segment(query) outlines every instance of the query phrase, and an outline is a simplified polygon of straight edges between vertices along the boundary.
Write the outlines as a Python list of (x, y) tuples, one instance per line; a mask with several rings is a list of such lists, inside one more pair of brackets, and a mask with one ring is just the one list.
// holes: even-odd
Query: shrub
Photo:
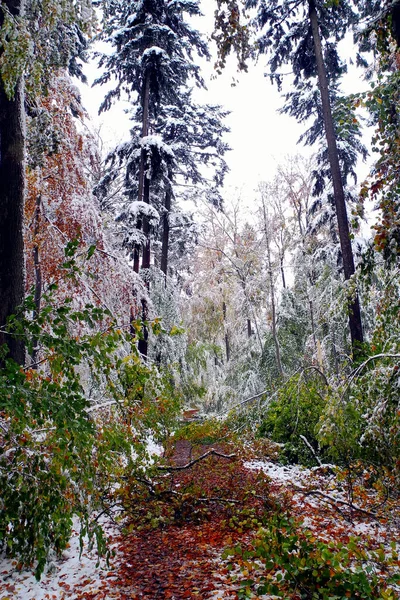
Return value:
[[(395, 570), (398, 557), (394, 547), (391, 556), (387, 556), (382, 548), (376, 551), (368, 552), (360, 548), (357, 538), (351, 539), (347, 545), (333, 542), (327, 543), (315, 538), (312, 533), (294, 520), (284, 515), (274, 514), (264, 527), (260, 529), (250, 549), (244, 550), (240, 546), (226, 550), (224, 556), (237, 558), (246, 574), (253, 573), (253, 577), (248, 576), (242, 580), (239, 598), (248, 598), (265, 594), (271, 594), (275, 597), (300, 600), (319, 599), (345, 600), (347, 598), (382, 599), (393, 600), (397, 597), (389, 585), (400, 580)], [(392, 576), (388, 576), (386, 582), (380, 575), (380, 571), (392, 570)]]
[[(148, 464), (146, 439), (151, 431), (160, 440), (170, 429), (180, 401), (172, 395), (165, 378), (154, 368), (147, 368), (140, 360), (133, 340), (118, 329), (109, 312), (90, 305), (81, 310), (74, 310), (70, 299), (57, 306), (51, 293), (42, 299), (43, 307), (36, 319), (25, 317), (32, 312), (33, 299), (28, 297), (18, 316), (10, 323), (13, 333), (23, 337), (30, 352), (33, 343), (40, 348), (39, 363), (25, 369), (6, 357), (0, 372), (0, 543), (11, 556), (17, 557), (20, 565), (35, 566), (35, 574), (39, 579), (51, 551), (60, 552), (67, 546), (71, 533), (73, 515), (77, 515), (81, 522), (81, 540), (88, 533), (90, 543), (96, 540), (99, 554), (106, 552), (105, 538), (95, 515), (113, 495), (121, 475)], [(97, 386), (99, 404), (90, 405), (82, 374)], [(125, 351), (128, 358), (120, 358)]]
[(304, 436), (317, 454), (328, 457), (329, 453), (326, 446), (321, 449), (317, 437), (318, 423), (325, 406), (324, 396), (326, 389), (318, 375), (306, 378), (302, 373), (293, 377), (278, 391), (277, 396), (268, 406), (258, 432), (260, 436), (270, 437), (273, 441), (285, 444), (282, 454), (282, 459), (292, 463), (299, 463), (310, 465), (315, 465), (315, 457), (306, 444), (300, 436)]

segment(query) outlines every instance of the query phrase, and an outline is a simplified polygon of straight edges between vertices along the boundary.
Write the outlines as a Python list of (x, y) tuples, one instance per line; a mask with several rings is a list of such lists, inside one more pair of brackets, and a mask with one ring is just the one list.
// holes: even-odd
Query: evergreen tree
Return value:
[[(127, 200), (119, 217), (120, 221), (128, 221), (131, 231), (125, 231), (124, 241), (131, 254), (135, 273), (140, 271), (140, 250), (142, 274), (149, 288), (149, 270), (151, 263), (151, 231), (161, 217), (163, 234), (161, 264), (162, 270), (167, 274), (170, 226), (169, 220), (174, 193), (173, 185), (179, 176), (188, 177), (195, 182), (204, 177), (187, 152), (194, 152), (194, 144), (203, 151), (202, 163), (206, 164), (212, 154), (222, 154), (226, 149), (220, 141), (219, 135), (223, 129), (218, 119), (202, 118), (191, 98), (189, 85), (204, 86), (199, 67), (193, 61), (193, 52), (208, 58), (208, 49), (199, 32), (190, 26), (184, 18), (200, 14), (198, 2), (168, 2), (164, 0), (124, 1), (106, 3), (105, 38), (115, 47), (115, 53), (101, 58), (100, 64), (106, 70), (96, 83), (103, 84), (115, 76), (116, 84), (106, 96), (100, 110), (105, 110), (123, 93), (127, 93), (134, 106), (131, 140), (118, 148), (111, 160), (111, 168), (118, 162), (125, 164), (124, 191)], [(147, 332), (145, 327), (138, 346), (143, 356), (147, 356)], [(148, 300), (141, 298), (141, 320), (146, 321), (148, 317)], [(114, 177), (110, 172), (99, 186), (103, 187)], [(214, 118), (217, 112), (222, 116), (220, 109), (214, 108)]]
[[(279, 70), (282, 65), (291, 64), (295, 91), (288, 94), (283, 110), (303, 121), (314, 115), (318, 122), (305, 135), (307, 142), (315, 142), (321, 132), (325, 133), (326, 157), (329, 162), (329, 171), (318, 173), (316, 192), (326, 185), (321, 175), (329, 175), (333, 190), (345, 279), (350, 279), (355, 271), (346, 206), (345, 186), (347, 174), (354, 172), (355, 150), (362, 150), (357, 129), (335, 127), (334, 114), (334, 104), (338, 94), (338, 84), (345, 68), (339, 57), (336, 46), (357, 18), (353, 4), (345, 2), (328, 3), (322, 0), (248, 0), (244, 3), (247, 8), (258, 9), (254, 24), (261, 32), (257, 42), (257, 48), (260, 53), (268, 53), (272, 80), (281, 84), (282, 76)], [(361, 318), (358, 295), (349, 301), (349, 322), (353, 349), (354, 353), (363, 339)], [(235, 44), (229, 42), (232, 27), (237, 29), (239, 10), (236, 2), (230, 3), (226, 1), (218, 4), (228, 4), (232, 13), (233, 24), (223, 38), (225, 45), (219, 40), (222, 58), (233, 48), (237, 51)], [(343, 152), (337, 137), (343, 132)], [(218, 31), (219, 21), (217, 11), (216, 27)], [(241, 49), (247, 45), (243, 41)]]
[[(201, 56), (208, 56), (207, 46), (198, 33), (184, 19), (185, 13), (190, 16), (200, 14), (197, 2), (184, 3), (161, 0), (146, 0), (142, 2), (120, 0), (105, 3), (105, 38), (115, 47), (115, 52), (109, 56), (103, 56), (99, 64), (106, 69), (96, 83), (105, 84), (113, 75), (118, 83), (107, 95), (99, 111), (108, 109), (114, 99), (119, 98), (122, 92), (127, 93), (134, 103), (139, 105), (134, 118), (140, 125), (140, 132), (133, 128), (131, 141), (119, 149), (119, 158), (126, 160), (125, 190), (130, 202), (139, 202), (132, 206), (137, 215), (136, 227), (143, 231), (142, 256), (142, 268), (150, 267), (150, 218), (156, 214), (144, 206), (150, 204), (150, 187), (163, 180), (167, 181), (173, 162), (173, 152), (154, 131), (153, 127), (162, 107), (167, 105), (180, 106), (182, 101), (182, 89), (191, 79), (203, 86), (198, 66), (193, 63), (192, 54), (194, 50)], [(139, 273), (139, 244), (135, 243), (134, 254), (134, 270)]]

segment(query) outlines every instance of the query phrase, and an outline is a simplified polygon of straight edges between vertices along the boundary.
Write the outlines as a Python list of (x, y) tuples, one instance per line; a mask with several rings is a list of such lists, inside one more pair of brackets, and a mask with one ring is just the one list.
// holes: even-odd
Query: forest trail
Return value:
[[(149, 529), (120, 536), (117, 546), (114, 576), (103, 579), (101, 587), (93, 592), (84, 591), (76, 596), (77, 600), (101, 600), (111, 598), (122, 600), (145, 598), (149, 600), (218, 599), (236, 599), (238, 586), (229, 581), (227, 568), (221, 560), (220, 556), (225, 547), (248, 535), (234, 530), (227, 526), (226, 513), (217, 502), (209, 504), (206, 519), (202, 515), (202, 506), (197, 516), (195, 507), (190, 501), (186, 507), (184, 502), (174, 510), (182, 513), (174, 516), (177, 523), (171, 524), (161, 529)], [(245, 488), (246, 471), (237, 457), (228, 459), (215, 456), (209, 456), (192, 467), (174, 474), (174, 487), (178, 489), (182, 486), (187, 486), (190, 477), (202, 479), (204, 488), (217, 490), (220, 479), (220, 468), (225, 469), (227, 460), (237, 473), (235, 479), (241, 479)], [(178, 467), (184, 466), (213, 450), (221, 451), (225, 449), (217, 445), (206, 444), (194, 446), (188, 440), (178, 440), (168, 463)], [(247, 470), (249, 484), (254, 480), (254, 475)], [(223, 495), (220, 488), (217, 493)]]
[[(175, 471), (173, 477), (173, 489), (186, 489), (191, 496), (175, 507), (175, 522), (162, 528), (137, 531), (121, 536), (117, 549), (114, 577), (104, 580), (103, 587), (92, 593), (86, 591), (76, 596), (77, 600), (129, 599), (168, 600), (200, 599), (205, 600), (227, 600), (240, 598), (240, 579), (246, 578), (247, 568), (246, 560), (231, 572), (227, 561), (221, 558), (225, 547), (240, 546), (245, 550), (259, 525), (257, 517), (266, 512), (287, 511), (295, 518), (305, 521), (313, 533), (324, 539), (346, 544), (352, 536), (360, 536), (370, 548), (376, 548), (382, 543), (387, 544), (399, 534), (391, 530), (384, 517), (379, 521), (370, 519), (368, 509), (375, 499), (359, 493), (358, 500), (362, 502), (366, 512), (358, 511), (346, 505), (342, 482), (338, 482), (329, 468), (304, 469), (296, 466), (282, 466), (273, 460), (259, 461), (258, 457), (240, 453), (228, 459), (212, 455), (180, 471)], [(185, 466), (212, 450), (228, 453), (232, 448), (211, 444), (194, 445), (186, 440), (178, 440), (168, 461), (170, 465)], [(193, 498), (216, 497), (219, 501), (204, 503), (195, 501)], [(231, 506), (226, 503), (227, 499), (233, 500)], [(272, 596), (260, 595), (264, 600)]]
[[(63, 562), (37, 584), (21, 573), (19, 578), (0, 580), (0, 600), (134, 600), (138, 599), (159, 600), (239, 600), (240, 580), (245, 579), (251, 567), (238, 557), (232, 570), (222, 555), (225, 548), (240, 547), (246, 550), (260, 525), (261, 515), (288, 514), (302, 522), (319, 539), (347, 544), (351, 536), (356, 536), (371, 550), (383, 545), (389, 549), (391, 541), (399, 539), (400, 513), (398, 503), (386, 503), (378, 519), (371, 518), (375, 498), (355, 486), (353, 502), (366, 512), (358, 511), (346, 504), (344, 481), (337, 478), (329, 468), (310, 469), (279, 465), (271, 450), (268, 458), (264, 448), (245, 450), (226, 445), (194, 444), (186, 440), (177, 440), (164, 461), (171, 467), (191, 466), (180, 470), (162, 471), (162, 478), (168, 479), (168, 485), (136, 506), (137, 512), (122, 528), (114, 528), (110, 538), (114, 554), (109, 568), (95, 569), (93, 558), (91, 573), (85, 562), (81, 568), (76, 556), (76, 546), (70, 548), (71, 563), (68, 575)], [(149, 525), (138, 531), (137, 525), (147, 519)], [(251, 576), (256, 580), (261, 576), (254, 567)], [(152, 526), (150, 516), (157, 517)], [(272, 598), (267, 595), (249, 597)]]

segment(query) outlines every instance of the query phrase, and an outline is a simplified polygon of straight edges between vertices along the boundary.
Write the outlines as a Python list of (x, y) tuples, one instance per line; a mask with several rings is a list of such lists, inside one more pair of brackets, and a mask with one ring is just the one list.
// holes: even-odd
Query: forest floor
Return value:
[[(339, 478), (328, 466), (311, 469), (279, 465), (275, 450), (265, 448), (235, 451), (231, 446), (194, 445), (186, 440), (178, 440), (165, 460), (173, 468), (162, 472), (163, 487), (144, 496), (142, 506), (133, 506), (131, 516), (122, 525), (106, 521), (105, 526), (114, 555), (108, 566), (103, 563), (97, 569), (95, 552), (84, 551), (79, 559), (78, 532), (73, 535), (70, 546), (60, 559), (55, 560), (39, 583), (29, 571), (15, 571), (15, 562), (5, 558), (0, 561), (0, 600), (100, 600), (117, 599), (182, 600), (187, 599), (218, 600), (239, 598), (240, 581), (248, 574), (249, 563), (238, 559), (234, 570), (222, 555), (226, 546), (248, 548), (264, 514), (282, 510), (300, 521), (320, 540), (347, 543), (351, 536), (357, 536), (360, 544), (369, 549), (388, 548), (400, 539), (400, 510), (397, 503), (388, 499), (378, 507), (376, 491), (353, 481), (350, 499), (347, 479)], [(139, 531), (137, 523), (149, 523)], [(261, 577), (254, 566), (253, 578)], [(207, 457), (196, 461), (207, 453)], [(265, 595), (260, 598), (273, 598)]]

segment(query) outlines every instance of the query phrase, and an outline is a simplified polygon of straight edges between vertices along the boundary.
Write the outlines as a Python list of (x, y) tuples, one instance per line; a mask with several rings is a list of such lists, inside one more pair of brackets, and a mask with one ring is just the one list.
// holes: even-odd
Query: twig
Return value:
[(343, 514), (337, 505), (340, 504), (345, 506), (351, 509), (371, 517), (376, 520), (380, 520), (377, 515), (358, 506), (343, 500), (333, 497), (318, 490), (307, 490), (304, 488), (294, 486), (295, 490), (304, 494), (305, 496), (314, 495), (318, 496), (329, 502), (342, 514)]
[(304, 435), (299, 435), (299, 436), (311, 452), (318, 463), (320, 467), (323, 467), (323, 464), (321, 460), (310, 443)]
[(89, 413), (106, 408), (112, 406), (119, 403), (115, 400), (111, 400), (106, 402), (97, 404), (93, 404), (93, 405), (85, 409), (85, 413)]
[(220, 453), (214, 449), (212, 449), (207, 452), (199, 457), (182, 466), (174, 466), (170, 465), (166, 466), (159, 466), (158, 469), (168, 471), (179, 471), (184, 470), (189, 468), (198, 462), (202, 460), (211, 455), (213, 455), (228, 459), (235, 458), (237, 454), (232, 454), (228, 455)]

